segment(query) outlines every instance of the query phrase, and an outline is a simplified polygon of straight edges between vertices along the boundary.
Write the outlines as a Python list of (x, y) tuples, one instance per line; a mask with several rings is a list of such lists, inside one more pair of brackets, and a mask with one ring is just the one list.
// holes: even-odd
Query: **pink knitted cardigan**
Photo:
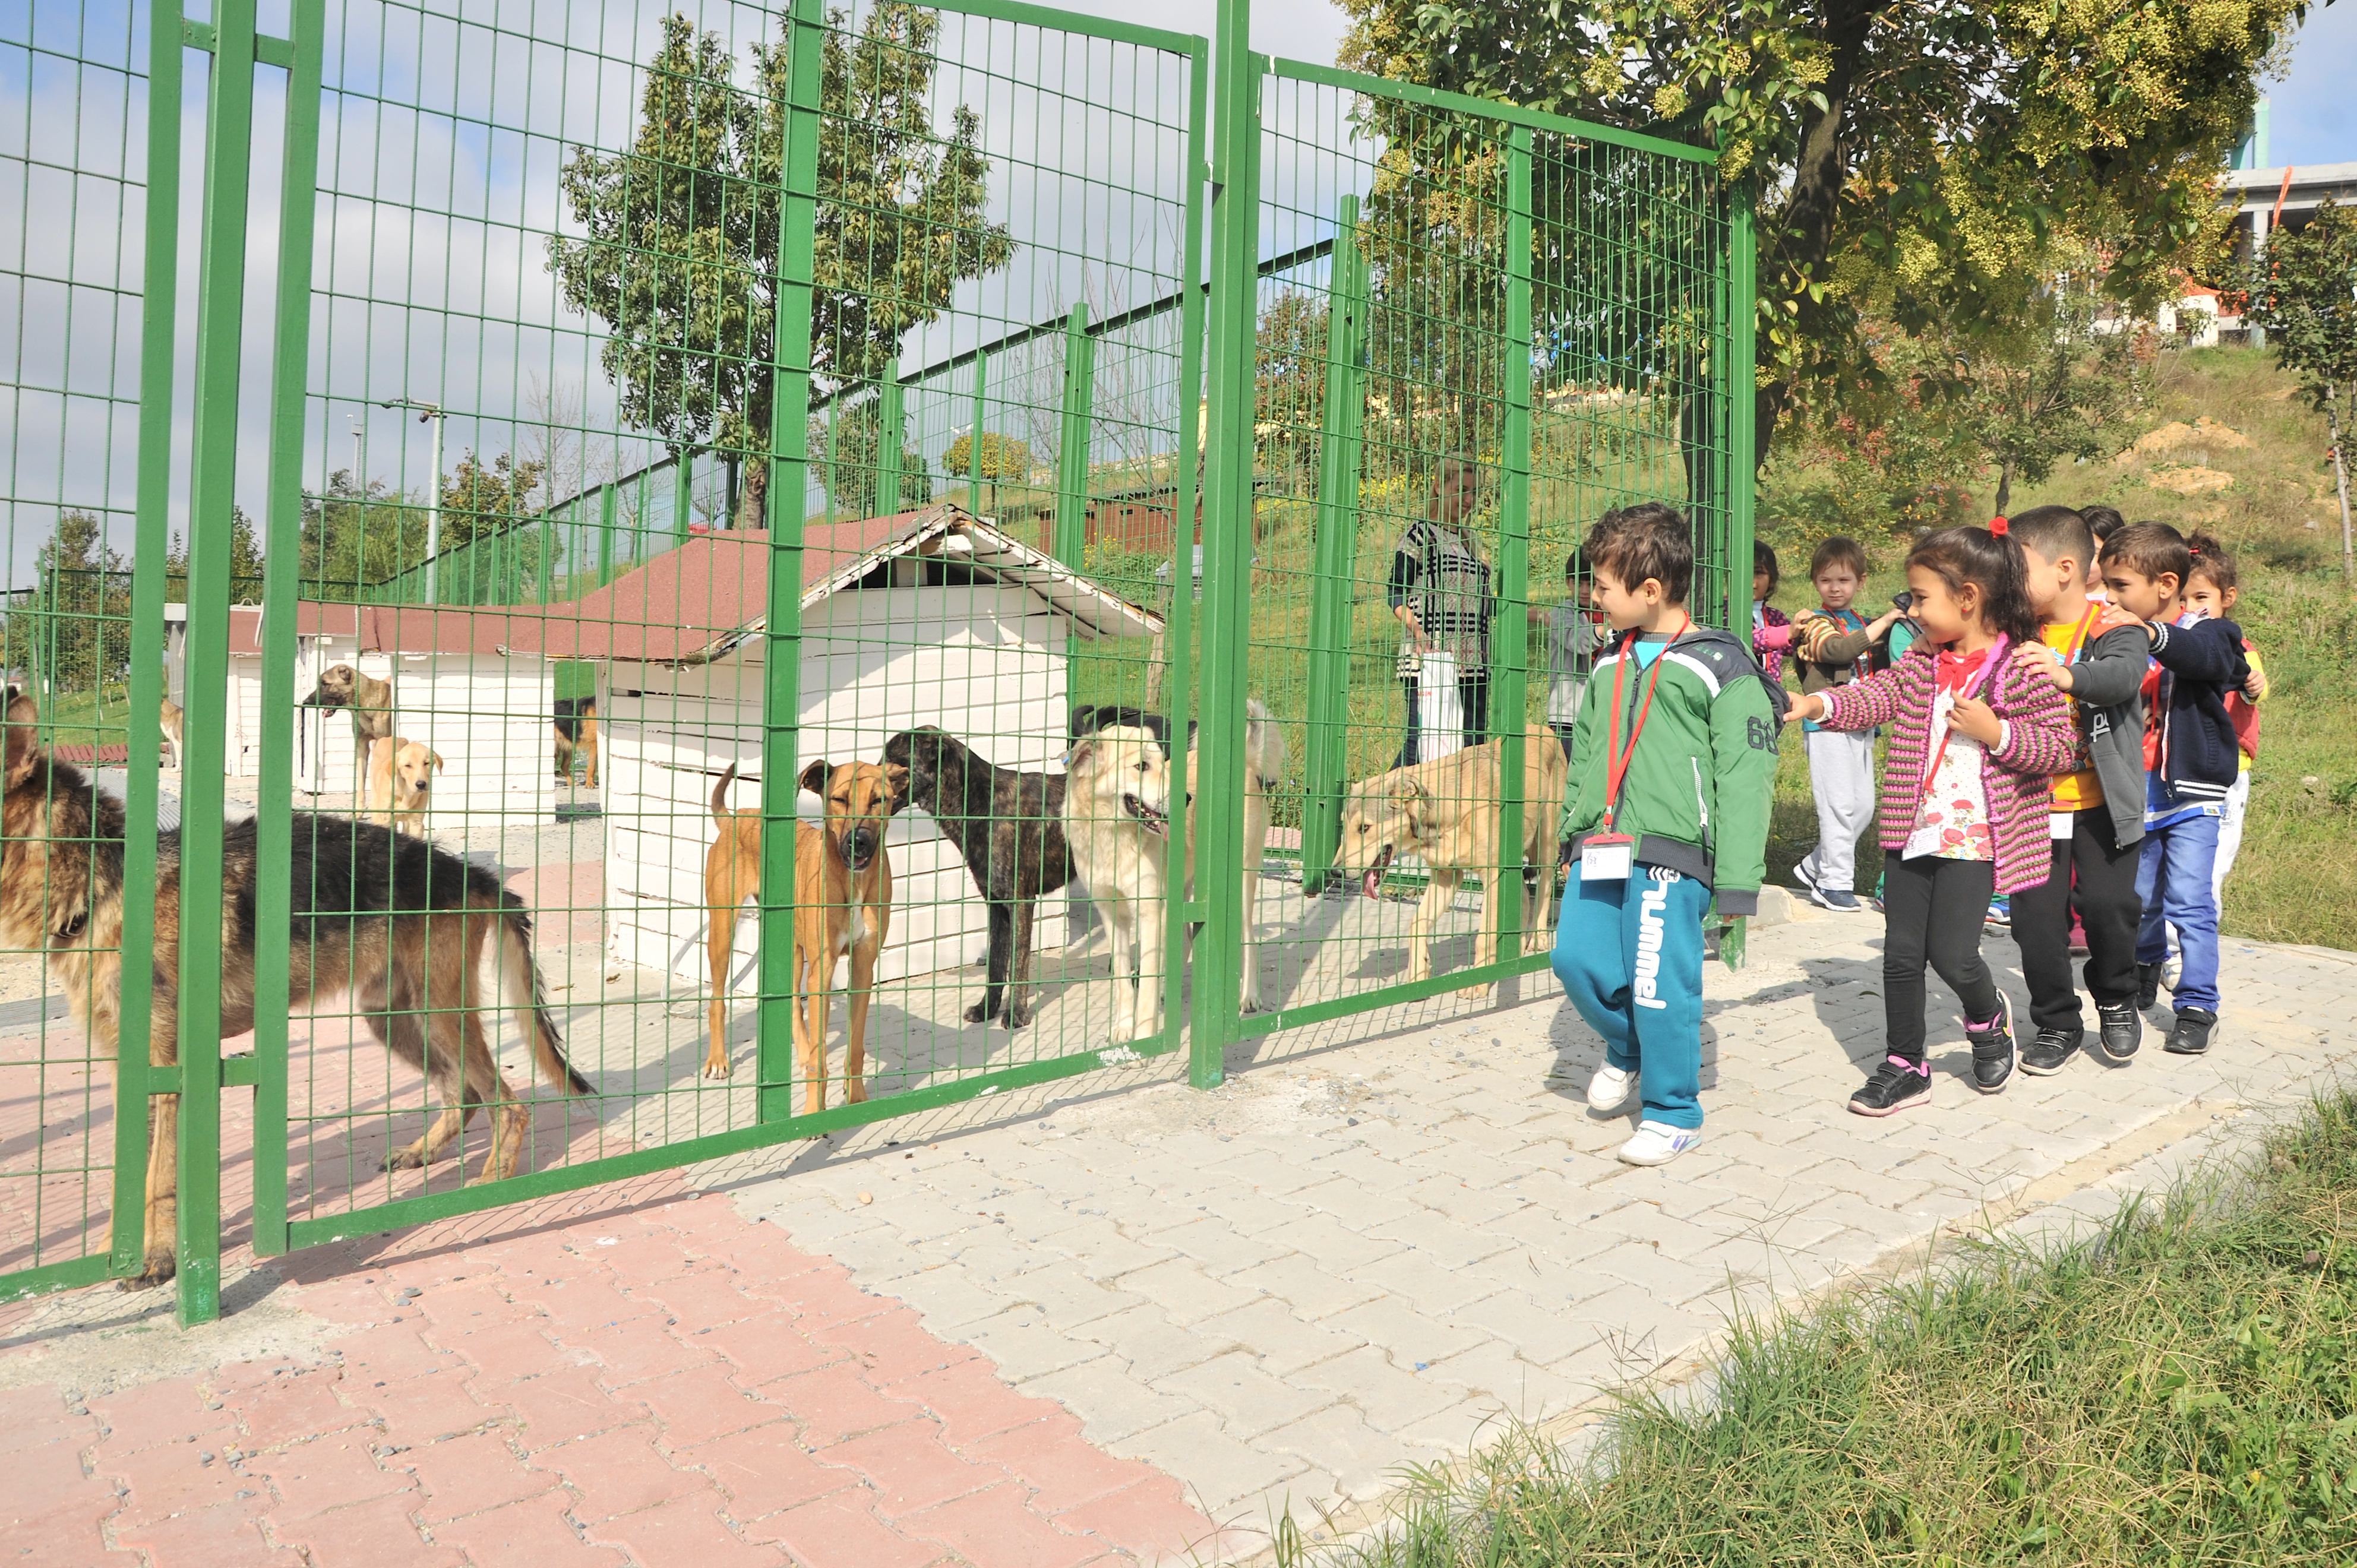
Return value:
[[(2001, 745), (1990, 748), (1983, 774), (1995, 847), (1995, 889), (2002, 895), (2042, 885), (2051, 873), (2050, 775), (2070, 770), (2077, 735), (2066, 700), (2047, 681), (2013, 664), (2008, 648), (2004, 662), (1979, 690), (2008, 727)], [(1878, 791), (1878, 841), (1885, 851), (1902, 851), (1917, 822), (1930, 753), (1930, 718), (1935, 690), (1935, 650), (1920, 643), (1889, 671), (1820, 693), (1828, 708), (1822, 726), (1850, 731), (1887, 724), (1893, 727)]]

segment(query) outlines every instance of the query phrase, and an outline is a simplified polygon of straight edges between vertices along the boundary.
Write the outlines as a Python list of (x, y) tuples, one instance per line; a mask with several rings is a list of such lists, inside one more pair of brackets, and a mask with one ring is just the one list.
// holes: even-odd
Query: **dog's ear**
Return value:
[(799, 786), (802, 789), (823, 797), (826, 794), (828, 783), (833, 769), (825, 760), (815, 760), (805, 767), (799, 777)]
[(433, 767), (436, 773), (443, 771), (447, 766), (445, 758), (437, 752), (430, 752), (429, 757)]
[(909, 804), (909, 797), (910, 773), (908, 768), (897, 763), (888, 763), (883, 766), (887, 785), (887, 814), (896, 813)]
[(29, 698), (20, 694), (12, 697), (6, 706), (5, 719), (5, 778), (6, 786), (13, 789), (32, 772), (41, 755), (38, 731), (38, 706)]
[(1096, 736), (1092, 735), (1076, 742), (1065, 758), (1067, 775), (1082, 773), (1092, 764), (1099, 743)]

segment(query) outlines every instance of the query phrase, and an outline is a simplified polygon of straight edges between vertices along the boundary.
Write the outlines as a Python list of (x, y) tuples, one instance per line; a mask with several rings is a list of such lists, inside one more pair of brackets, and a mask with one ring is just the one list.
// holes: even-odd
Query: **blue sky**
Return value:
[(2270, 162), (2275, 165), (2357, 162), (2357, 108), (2349, 91), (2351, 72), (2357, 68), (2357, 0), (2342, 0), (2334, 5), (2315, 5), (2295, 39), (2287, 80), (2265, 86), (2271, 102)]

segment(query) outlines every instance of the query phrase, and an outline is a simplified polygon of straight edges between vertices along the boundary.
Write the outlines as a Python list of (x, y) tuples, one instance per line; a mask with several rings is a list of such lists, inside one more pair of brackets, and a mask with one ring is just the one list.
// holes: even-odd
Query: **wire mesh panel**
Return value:
[[(285, 1245), (587, 1181), (1082, 1069), (1177, 1041), (1185, 811), (1187, 654), (1182, 553), (1194, 535), (1200, 327), (1200, 40), (1014, 6), (582, 7), (523, 31), (493, 8), (338, 0), (327, 9), (292, 592), (232, 634), (232, 686), (291, 664), (294, 701), (257, 714), (254, 766), (283, 779), (294, 809), (284, 1199), (257, 1228)], [(1096, 794), (1067, 792), (1093, 757)]]
[[(150, 126), (151, 86), (176, 102), (179, 79), (151, 84), (148, 32), (128, 6), (13, 8), (0, 22), (0, 407), (6, 582), (0, 610), (0, 661), (9, 691), (0, 851), (0, 1297), (127, 1273), (139, 1257), (147, 965), (130, 966), (138, 1015), (122, 1033), (121, 1052), (134, 1065), (120, 1109), (109, 1083), (119, 1057), (114, 1020), (125, 954), (152, 945), (162, 646), (167, 568), (185, 575), (185, 551), (165, 549), (161, 510), (140, 531), (142, 468), (169, 452), (168, 384), (156, 391), (154, 373), (170, 367), (171, 163), (164, 164), (161, 268), (150, 236), (148, 174), (158, 128), (167, 159), (177, 155), (176, 116)], [(159, 319), (142, 311), (151, 284), (163, 295)], [(176, 822), (178, 804), (167, 789), (159, 821)], [(156, 401), (141, 418), (143, 372)], [(126, 826), (125, 794), (139, 805)]]
[(1597, 639), (1575, 553), (1587, 527), (1609, 508), (1661, 499), (1684, 510), (1695, 530), (1697, 619), (1726, 625), (1728, 572), (1748, 513), (1730, 484), (1727, 199), (1706, 154), (1281, 61), (1260, 84), (1258, 199), (1265, 254), (1254, 319), (1249, 682), (1297, 761), (1274, 794), (1264, 854), (1283, 871), (1243, 912), (1267, 1027), (1420, 996), (1544, 964), (1572, 713)]

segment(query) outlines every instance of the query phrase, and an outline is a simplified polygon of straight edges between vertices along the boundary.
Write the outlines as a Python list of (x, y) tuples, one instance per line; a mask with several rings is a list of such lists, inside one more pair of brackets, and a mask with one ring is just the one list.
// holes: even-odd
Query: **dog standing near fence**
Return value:
[[(445, 1109), (421, 1138), (387, 1155), (384, 1169), (418, 1168), (442, 1155), (480, 1107), (490, 1112), (492, 1135), (480, 1175), (500, 1180), (516, 1173), (531, 1133), (532, 1111), (502, 1076), (482, 1025), (480, 983), (487, 946), (495, 946), (494, 982), (543, 1075), (570, 1095), (596, 1092), (567, 1059), (532, 956), (530, 910), (490, 872), (384, 826), (321, 814), (296, 813), (290, 865), (293, 919), (288, 931), (264, 933), (254, 924), (261, 869), (253, 819), (224, 828), (221, 1037), (253, 1027), (257, 944), (284, 943), (289, 955), (289, 1005), (299, 1010), (347, 994), (377, 1042), (413, 1068), (427, 1073)], [(21, 696), (7, 704), (0, 741), (0, 941), (44, 953), (51, 986), (65, 996), (101, 1059), (113, 1066), (120, 1032), (125, 822), (122, 803), (40, 746), (37, 704)], [(159, 1068), (178, 1065), (181, 833), (158, 833), (155, 932), (151, 962), (150, 1061)], [(125, 1286), (160, 1284), (176, 1272), (178, 1095), (151, 1095), (144, 1268)]]
[(555, 776), (570, 783), (576, 757), (587, 758), (586, 787), (594, 790), (598, 785), (599, 747), (597, 699), (593, 696), (555, 699), (553, 729)]
[(356, 789), (366, 779), (371, 744), (394, 737), (394, 693), (391, 682), (367, 676), (348, 664), (338, 664), (323, 671), (313, 693), (299, 702), (298, 705), (329, 710), (343, 709), (349, 711), (355, 741), (355, 770)]

